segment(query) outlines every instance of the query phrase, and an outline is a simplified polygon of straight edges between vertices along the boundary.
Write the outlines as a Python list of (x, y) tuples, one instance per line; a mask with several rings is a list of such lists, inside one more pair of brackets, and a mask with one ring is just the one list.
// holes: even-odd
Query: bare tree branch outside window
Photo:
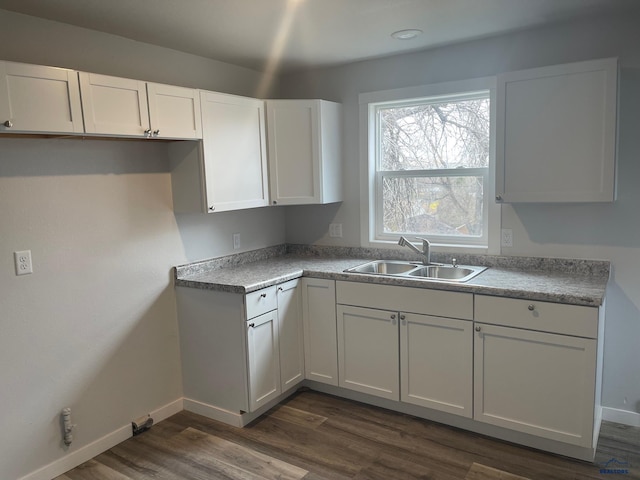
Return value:
[(483, 236), (483, 205), (484, 185), (488, 170), (490, 149), (489, 130), (490, 126), (489, 99), (485, 96), (481, 98), (447, 101), (439, 103), (425, 101), (409, 105), (379, 107), (377, 111), (379, 124), (380, 148), (377, 170), (382, 180), (382, 211), (383, 232), (393, 234), (412, 233), (416, 234), (458, 236)]

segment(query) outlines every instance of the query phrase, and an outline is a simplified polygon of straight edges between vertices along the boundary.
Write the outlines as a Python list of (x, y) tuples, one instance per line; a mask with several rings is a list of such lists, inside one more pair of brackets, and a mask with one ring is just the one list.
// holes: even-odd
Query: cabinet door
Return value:
[(201, 103), (203, 128), (204, 168), (208, 210), (214, 212), (258, 207), (268, 205), (268, 194), (267, 171), (264, 126), (264, 102), (256, 99), (220, 94), (212, 92), (201, 92)]
[(400, 320), (401, 382), (401, 401), (467, 417), (472, 418), (473, 382), (473, 323), (469, 321), (405, 313), (401, 313)]
[(279, 337), (280, 366), (281, 388), (283, 392), (293, 387), (304, 379), (304, 346), (302, 319), (301, 293), (300, 280), (296, 279), (277, 286), (277, 294)]
[(340, 386), (349, 389), (393, 400), (399, 400), (399, 363), (398, 314), (394, 312), (357, 307), (338, 305), (337, 310), (338, 334), (338, 357)]
[(617, 59), (605, 59), (506, 73), (498, 77), (497, 101), (496, 190), (497, 198), (505, 202), (598, 202), (614, 200), (617, 102)]
[(77, 133), (84, 133), (77, 72), (65, 69), (0, 61), (0, 132)]
[(147, 83), (148, 102), (150, 121), (150, 126), (153, 138), (196, 139), (202, 138), (202, 129), (199, 94), (198, 90), (169, 85)]
[(305, 378), (332, 385), (338, 386), (337, 339), (336, 320), (335, 281), (315, 278), (303, 278), (302, 282), (304, 350), (305, 362)]
[(280, 372), (277, 317), (277, 311), (275, 310), (247, 321), (247, 349), (249, 372), (249, 397), (250, 411), (254, 411), (274, 398), (281, 394), (280, 381)]
[(475, 386), (474, 407), (474, 419), (486, 423), (584, 447), (592, 447), (595, 397), (596, 340), (503, 327), (476, 323), (474, 341), (474, 382)]
[(150, 133), (149, 117), (145, 82), (136, 80), (108, 76), (90, 73), (80, 72), (79, 74), (86, 133), (144, 137)]
[(267, 101), (270, 188), (272, 203), (280, 205), (309, 204), (320, 203), (320, 182), (319, 133), (319, 106), (317, 101), (287, 100)]

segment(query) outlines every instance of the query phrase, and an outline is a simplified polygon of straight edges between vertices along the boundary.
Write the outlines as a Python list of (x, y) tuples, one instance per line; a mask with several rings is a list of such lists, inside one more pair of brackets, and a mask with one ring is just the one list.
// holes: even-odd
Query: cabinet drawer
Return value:
[(250, 319), (257, 316), (276, 309), (277, 305), (276, 286), (273, 286), (250, 293), (245, 296), (246, 306), (246, 318)]
[(569, 305), (546, 302), (476, 295), (475, 299), (474, 320), (478, 322), (515, 327), (539, 331), (591, 338), (597, 338), (599, 311), (597, 307)]
[(473, 295), (468, 293), (454, 292), (417, 288), (338, 281), (336, 285), (336, 296), (338, 304), (342, 304), (372, 308), (423, 314), (473, 320)]

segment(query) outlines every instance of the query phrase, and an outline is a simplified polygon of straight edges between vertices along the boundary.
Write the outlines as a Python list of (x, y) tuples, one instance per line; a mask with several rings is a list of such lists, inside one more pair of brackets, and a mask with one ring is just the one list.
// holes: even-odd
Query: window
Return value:
[(491, 88), (468, 90), (472, 83), (465, 84), (448, 84), (421, 88), (422, 96), (401, 98), (403, 90), (361, 95), (361, 104), (367, 109), (369, 201), (369, 242), (397, 242), (400, 235), (426, 237), (437, 245), (452, 245), (488, 248), (491, 210), (488, 199), (492, 190), (492, 125)]

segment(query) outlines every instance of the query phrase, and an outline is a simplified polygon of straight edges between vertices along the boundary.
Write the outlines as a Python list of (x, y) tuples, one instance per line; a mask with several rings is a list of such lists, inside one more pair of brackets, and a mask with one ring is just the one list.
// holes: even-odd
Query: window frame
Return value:
[[(385, 173), (387, 178), (409, 177), (413, 178), (447, 176), (483, 176), (483, 237), (434, 235), (422, 235), (431, 240), (435, 250), (493, 254), (499, 253), (500, 206), (494, 200), (495, 179), (496, 77), (485, 77), (475, 79), (364, 93), (359, 95), (360, 111), (361, 141), (360, 145), (362, 169), (361, 176), (361, 245), (372, 247), (381, 247), (394, 245), (402, 234), (383, 233), (382, 216), (382, 183)], [(481, 96), (490, 99), (490, 151), (488, 168), (393, 171), (377, 171), (377, 162), (380, 146), (377, 141), (379, 135), (377, 117), (378, 109), (393, 106), (411, 105), (425, 100), (436, 102), (440, 100), (472, 99)]]

